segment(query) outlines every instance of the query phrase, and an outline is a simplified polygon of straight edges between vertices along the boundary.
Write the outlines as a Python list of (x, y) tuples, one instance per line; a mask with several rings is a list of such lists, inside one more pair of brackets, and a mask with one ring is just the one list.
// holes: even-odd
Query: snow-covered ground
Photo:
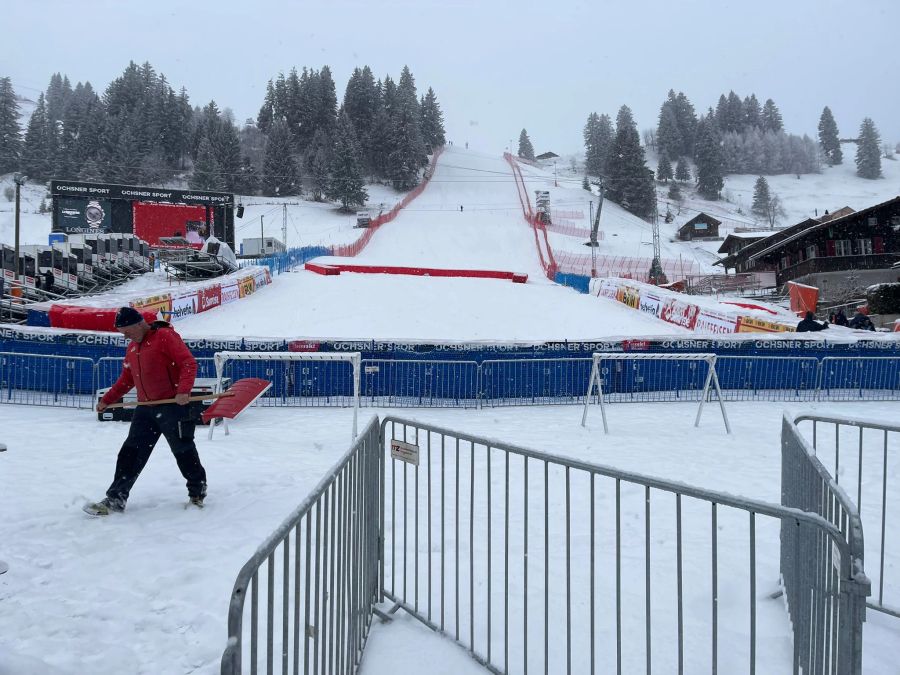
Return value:
[[(0, 579), (0, 671), (6, 675), (42, 673), (215, 673), (225, 641), (225, 621), (231, 588), (239, 567), (349, 446), (351, 413), (347, 409), (251, 409), (233, 426), (231, 436), (198, 434), (198, 446), (209, 476), (208, 506), (202, 511), (184, 510), (185, 488), (163, 440), (134, 488), (126, 514), (97, 521), (82, 514), (81, 503), (102, 495), (112, 475), (116, 452), (128, 428), (122, 423), (99, 423), (91, 412), (3, 406), (3, 440), (10, 450), (0, 455), (0, 555), (11, 567)], [(377, 411), (382, 416), (393, 413), (445, 427), (618, 468), (772, 502), (780, 501), (780, 421), (783, 403), (737, 403), (728, 405), (734, 435), (726, 436), (716, 410), (708, 409), (699, 428), (691, 427), (694, 404), (616, 404), (609, 409), (611, 435), (604, 435), (598, 411), (593, 411), (585, 429), (579, 425), (582, 410), (578, 406), (493, 409)], [(375, 627), (362, 671), (371, 675), (421, 672), (422, 658), (441, 663), (445, 673), (479, 672), (461, 649), (404, 619), (396, 624)], [(900, 639), (897, 625), (870, 611), (865, 633), (866, 673), (892, 673), (894, 647)], [(802, 409), (887, 420), (895, 416), (895, 402), (806, 406)], [(763, 628), (786, 645), (786, 620)], [(789, 672), (789, 665), (766, 655), (767, 672)], [(889, 551), (887, 573), (897, 576), (900, 553)], [(777, 578), (759, 578), (761, 597), (776, 587)], [(890, 466), (889, 486), (900, 480), (900, 466)], [(650, 429), (666, 429), (665, 442), (654, 441)], [(889, 493), (893, 509), (900, 495)], [(643, 617), (640, 602), (633, 612)]]

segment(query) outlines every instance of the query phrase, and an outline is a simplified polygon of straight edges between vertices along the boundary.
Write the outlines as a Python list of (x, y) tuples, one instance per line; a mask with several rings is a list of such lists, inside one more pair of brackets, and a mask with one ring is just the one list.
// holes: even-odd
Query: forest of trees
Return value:
[[(705, 198), (714, 200), (720, 197), (725, 175), (753, 173), (760, 176), (790, 173), (798, 175), (819, 172), (823, 161), (833, 166), (843, 162), (837, 125), (829, 108), (825, 107), (819, 120), (817, 141), (806, 135), (801, 136), (785, 133), (781, 112), (771, 98), (761, 104), (754, 93), (742, 99), (733, 91), (719, 97), (717, 106), (698, 116), (693, 105), (683, 92), (670, 91), (661, 106), (656, 129), (644, 133), (644, 145), (658, 151), (656, 179), (663, 182), (692, 180), (690, 163), (694, 163), (697, 192)], [(586, 174), (601, 179), (610, 196), (619, 190), (613, 181), (634, 186), (644, 183), (649, 170), (643, 162), (638, 163), (633, 149), (629, 150), (628, 170), (623, 169), (623, 158), (615, 143), (619, 136), (619, 129), (614, 130), (609, 116), (591, 112), (583, 129)], [(889, 146), (882, 147), (879, 134), (872, 121), (866, 118), (861, 126), (857, 142), (857, 175), (866, 178), (881, 177), (880, 155), (891, 150)], [(647, 214), (642, 200), (632, 197), (627, 208), (638, 215)], [(680, 196), (680, 187), (674, 182), (669, 191)], [(773, 209), (769, 209), (769, 221), (773, 219)]]
[(256, 120), (247, 120), (239, 128), (230, 111), (211, 101), (202, 107), (192, 106), (185, 88), (176, 93), (167, 80), (148, 63), (139, 66), (133, 63), (100, 94), (88, 83), (72, 85), (67, 76), (56, 72), (41, 95), (23, 133), (18, 124), (19, 108), (9, 78), (0, 78), (0, 173), (22, 171), (35, 180), (62, 179), (138, 184), (163, 184), (184, 177), (192, 189), (223, 190), (241, 194), (290, 195), (308, 193), (315, 199), (329, 198), (348, 208), (365, 202), (365, 180), (382, 181), (404, 191), (417, 184), (428, 154), (445, 143), (442, 111), (432, 88), (420, 97), (411, 71), (405, 66), (396, 84), (389, 76), (377, 81), (368, 66), (353, 70), (340, 106), (330, 68), (293, 70), (270, 81)]

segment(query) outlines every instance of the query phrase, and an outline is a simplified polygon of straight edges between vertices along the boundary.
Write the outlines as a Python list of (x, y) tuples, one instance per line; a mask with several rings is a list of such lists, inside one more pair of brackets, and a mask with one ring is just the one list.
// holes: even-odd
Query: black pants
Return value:
[(196, 420), (191, 417), (192, 407), (173, 404), (156, 406), (141, 406), (136, 408), (131, 424), (129, 434), (118, 455), (114, 480), (107, 492), (107, 497), (124, 505), (128, 498), (131, 489), (147, 462), (160, 436), (165, 437), (174, 455), (180, 470), (186, 481), (189, 497), (206, 496), (206, 473), (200, 461), (194, 441), (194, 431)]

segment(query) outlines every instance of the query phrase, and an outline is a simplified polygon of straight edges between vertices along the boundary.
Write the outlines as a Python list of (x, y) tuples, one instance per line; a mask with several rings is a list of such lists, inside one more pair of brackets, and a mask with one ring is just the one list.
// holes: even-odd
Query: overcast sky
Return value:
[(720, 94), (734, 89), (742, 98), (754, 92), (761, 101), (772, 97), (781, 110), (788, 132), (815, 135), (819, 116), (825, 104), (834, 112), (842, 138), (855, 136), (864, 116), (873, 118), (885, 142), (900, 143), (900, 0), (591, 0), (517, 0), (382, 0), (313, 2), (258, 0), (157, 0), (141, 2), (104, 0), (34, 0), (4, 4), (0, 34), (0, 76), (10, 76), (18, 93), (35, 99), (55, 71), (63, 72), (72, 82), (89, 81), (101, 92), (131, 61), (149, 61), (176, 89), (185, 86), (195, 106), (212, 100), (233, 110), (238, 121), (257, 115), (268, 80), (291, 68), (331, 66), (340, 100), (352, 68), (368, 64), (378, 79), (389, 73), (396, 81), (404, 64), (411, 68), (421, 95), (432, 85), (443, 109), (448, 138), (488, 150), (501, 150), (526, 127), (538, 153), (551, 149), (560, 154), (582, 150), (581, 130), (590, 111), (614, 115), (622, 103), (631, 106), (640, 130), (655, 127), (660, 104), (670, 88), (685, 92), (699, 113), (715, 105)]

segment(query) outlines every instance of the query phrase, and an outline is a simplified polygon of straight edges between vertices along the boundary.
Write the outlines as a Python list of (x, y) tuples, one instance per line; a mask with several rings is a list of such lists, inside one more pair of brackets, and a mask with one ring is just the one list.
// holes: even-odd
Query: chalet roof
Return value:
[(721, 225), (721, 221), (703, 212), (701, 212), (694, 217), (684, 223), (679, 229), (679, 231), (684, 228), (695, 223), (700, 222), (708, 223), (713, 224), (717, 226)]
[(730, 248), (731, 243), (735, 240), (749, 240), (756, 241), (767, 237), (771, 234), (768, 232), (733, 232), (728, 234), (718, 250), (719, 253), (726, 253)]
[(551, 151), (550, 151), (537, 155), (535, 159), (540, 160), (550, 159), (559, 157), (560, 156)]
[(817, 222), (813, 225), (784, 238), (777, 242), (774, 242), (749, 256), (747, 260), (755, 260), (767, 255), (789, 243), (798, 240), (810, 233), (828, 227), (856, 218), (865, 218), (869, 213), (894, 203), (900, 203), (900, 195), (882, 203), (823, 222)]

